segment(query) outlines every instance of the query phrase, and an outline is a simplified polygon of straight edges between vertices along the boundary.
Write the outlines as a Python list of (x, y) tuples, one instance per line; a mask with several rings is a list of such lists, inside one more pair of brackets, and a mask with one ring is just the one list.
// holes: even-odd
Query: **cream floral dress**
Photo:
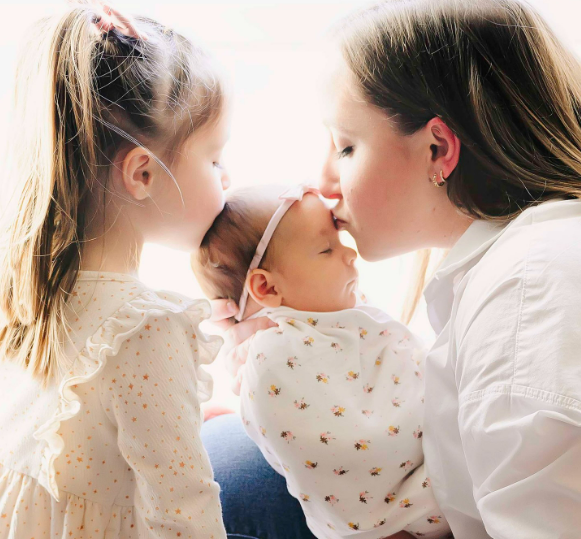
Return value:
[(193, 300), (171, 293), (154, 293), (133, 277), (122, 274), (81, 272), (69, 305), (67, 320), (69, 328), (65, 349), (68, 362), (58, 380), (45, 387), (20, 368), (6, 361), (0, 364), (0, 538), (28, 539), (53, 538), (89, 539), (176, 538), (216, 539), (225, 537), (218, 491), (199, 433), (202, 420), (199, 403), (210, 398), (212, 378), (199, 367), (213, 360), (221, 344), (220, 338), (206, 338), (197, 326), (211, 311), (206, 301)]

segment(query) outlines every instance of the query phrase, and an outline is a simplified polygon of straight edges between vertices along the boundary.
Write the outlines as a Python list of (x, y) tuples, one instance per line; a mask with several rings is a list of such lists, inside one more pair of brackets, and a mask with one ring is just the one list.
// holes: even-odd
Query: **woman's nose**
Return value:
[(324, 197), (328, 199), (337, 199), (341, 198), (340, 179), (337, 160), (335, 155), (334, 148), (332, 148), (325, 162), (321, 171), (321, 175), (319, 181), (319, 189)]

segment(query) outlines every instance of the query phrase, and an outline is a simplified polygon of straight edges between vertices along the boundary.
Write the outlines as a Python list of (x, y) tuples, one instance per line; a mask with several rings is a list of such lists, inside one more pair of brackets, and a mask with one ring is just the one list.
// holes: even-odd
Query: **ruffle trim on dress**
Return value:
[(151, 318), (174, 313), (183, 313), (187, 315), (196, 335), (196, 341), (198, 345), (198, 360), (196, 368), (198, 387), (198, 396), (201, 402), (208, 401), (212, 392), (212, 376), (200, 367), (213, 362), (223, 342), (220, 336), (207, 336), (199, 330), (199, 324), (210, 317), (211, 309), (209, 302), (205, 300), (195, 300), (170, 292), (154, 292), (148, 290), (126, 303), (102, 324), (99, 330), (87, 339), (85, 346), (75, 359), (70, 370), (64, 377), (59, 388), (59, 405), (53, 416), (34, 433), (35, 440), (45, 440), (47, 445), (43, 452), (41, 468), (38, 478), (39, 483), (59, 502), (59, 495), (54, 464), (55, 460), (64, 450), (64, 441), (59, 433), (61, 423), (76, 416), (81, 409), (81, 402), (74, 390), (78, 385), (86, 383), (95, 378), (103, 369), (109, 356), (116, 356), (123, 343), (141, 330)]

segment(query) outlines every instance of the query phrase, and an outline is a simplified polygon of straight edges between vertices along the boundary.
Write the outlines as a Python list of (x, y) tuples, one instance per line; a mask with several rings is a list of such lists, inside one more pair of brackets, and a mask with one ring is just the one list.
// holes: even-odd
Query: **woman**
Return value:
[[(332, 140), (320, 187), (325, 197), (339, 200), (334, 212), (339, 227), (352, 233), (363, 259), (377, 260), (423, 248), (438, 247), (452, 249), (425, 290), (429, 319), (438, 337), (426, 361), (425, 461), (436, 497), (457, 539), (578, 537), (581, 526), (581, 475), (578, 464), (581, 454), (581, 331), (581, 288), (577, 283), (581, 254), (581, 68), (532, 9), (516, 0), (393, 0), (362, 10), (342, 22), (334, 33), (335, 53), (331, 55), (324, 91), (325, 118)], [(270, 500), (260, 525), (274, 525), (278, 514), (289, 513), (286, 500)], [(231, 329), (229, 339), (236, 345), (256, 329), (249, 322)], [(234, 371), (244, 356), (244, 344), (229, 354)], [(232, 477), (221, 488), (233, 497), (238, 479)], [(225, 504), (226, 522), (234, 517)], [(214, 461), (219, 482), (221, 463)]]

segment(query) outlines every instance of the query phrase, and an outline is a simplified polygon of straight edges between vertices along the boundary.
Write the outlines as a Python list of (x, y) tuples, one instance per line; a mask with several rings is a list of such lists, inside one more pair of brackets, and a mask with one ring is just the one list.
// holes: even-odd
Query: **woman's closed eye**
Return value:
[(332, 253), (333, 249), (330, 247), (320, 252), (319, 254), (328, 254)]
[(337, 152), (337, 156), (339, 160), (340, 159), (349, 155), (353, 153), (354, 147), (352, 146), (348, 146)]

